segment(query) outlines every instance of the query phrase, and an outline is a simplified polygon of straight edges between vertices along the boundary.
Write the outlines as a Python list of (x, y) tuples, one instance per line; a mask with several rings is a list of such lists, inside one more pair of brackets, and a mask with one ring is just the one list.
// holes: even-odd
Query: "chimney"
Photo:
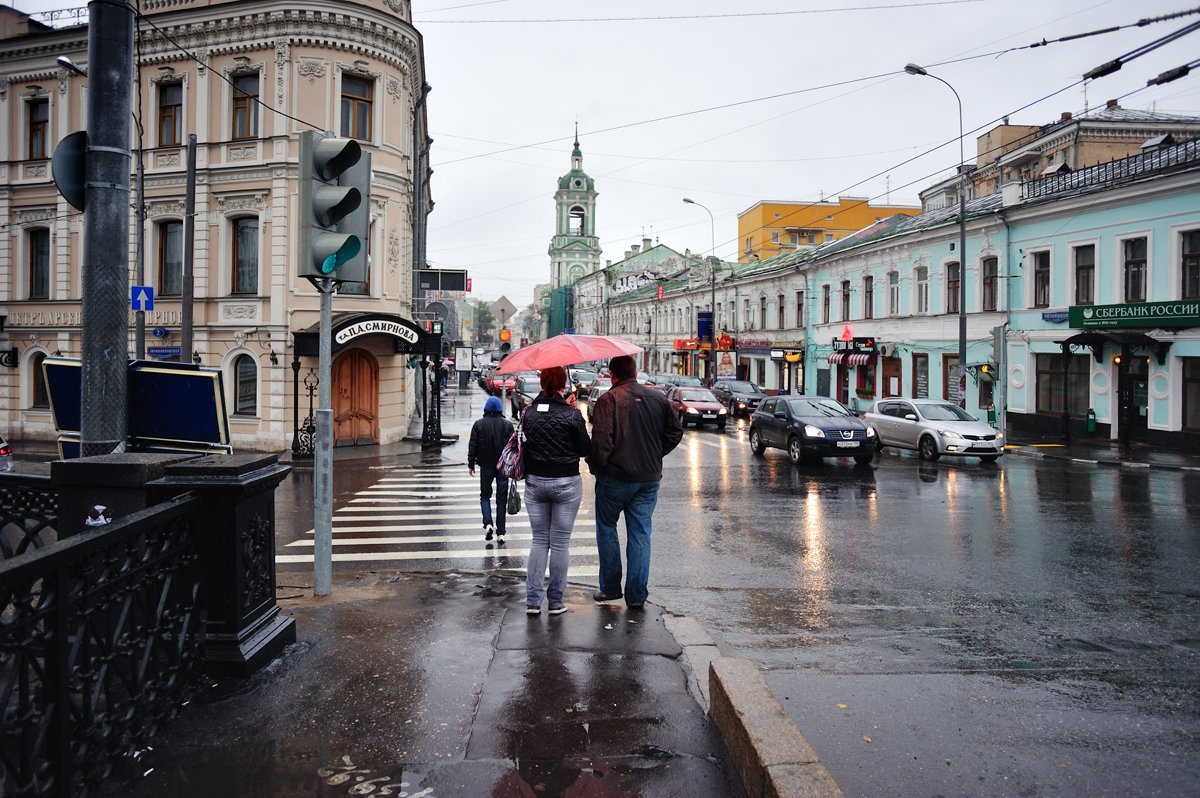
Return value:
[(1072, 115), (1070, 111), (1062, 112), (1060, 120), (1063, 123), (1071, 121)]
[(652, 246), (652, 239), (648, 238), (643, 238), (642, 247), (643, 251), (648, 251)]
[(1109, 110), (1119, 109), (1120, 107), (1117, 99), (1109, 99), (1106, 104), (1106, 108)]
[(640, 245), (636, 244), (631, 245), (631, 252), (634, 256), (640, 252)]

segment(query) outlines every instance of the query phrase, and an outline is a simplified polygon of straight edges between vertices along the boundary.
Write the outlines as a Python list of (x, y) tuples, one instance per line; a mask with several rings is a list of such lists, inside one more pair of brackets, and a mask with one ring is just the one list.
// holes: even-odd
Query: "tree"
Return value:
[(472, 325), (475, 332), (477, 342), (491, 342), (495, 340), (494, 335), (499, 333), (495, 330), (496, 320), (487, 303), (482, 300), (475, 300), (472, 305), (474, 313), (474, 319)]
[(524, 313), (523, 324), (523, 334), (527, 341), (532, 341), (538, 338), (542, 330), (542, 319), (538, 308), (535, 303), (531, 303), (526, 309)]

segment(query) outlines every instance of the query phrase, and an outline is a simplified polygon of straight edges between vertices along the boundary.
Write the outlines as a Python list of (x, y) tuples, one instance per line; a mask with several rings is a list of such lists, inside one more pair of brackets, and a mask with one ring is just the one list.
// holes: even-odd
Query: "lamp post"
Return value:
[(695, 205), (705, 210), (710, 215), (710, 225), (711, 247), (710, 255), (711, 279), (711, 300), (710, 309), (711, 315), (710, 328), (711, 350), (710, 348), (709, 376), (715, 378), (716, 338), (715, 283), (715, 218), (710, 210), (706, 206), (686, 197), (682, 201), (688, 204)]
[(966, 408), (966, 336), (967, 332), (966, 303), (966, 178), (963, 140), (964, 136), (962, 103), (959, 94), (950, 83), (915, 64), (909, 63), (904, 67), (906, 74), (931, 77), (947, 86), (955, 96), (959, 112), (960, 186), (959, 209), (960, 247), (959, 260), (959, 293), (958, 301), (959, 329), (958, 351), (959, 365), (959, 394), (958, 403), (960, 407)]

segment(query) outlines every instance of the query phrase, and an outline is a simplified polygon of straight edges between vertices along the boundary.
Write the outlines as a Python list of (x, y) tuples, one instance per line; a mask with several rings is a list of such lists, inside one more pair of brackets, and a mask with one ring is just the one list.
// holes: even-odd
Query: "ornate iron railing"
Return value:
[(55, 541), (54, 522), (58, 513), (58, 502), (57, 489), (51, 484), (49, 476), (4, 474), (0, 478), (0, 560), (7, 560), (15, 556), (41, 548)]
[(110, 773), (115, 765), (154, 736), (161, 724), (175, 715), (190, 689), (191, 675), (201, 660), (202, 614), (199, 610), (194, 516), (202, 500), (189, 494), (0, 563), (0, 793), (7, 796), (83, 796)]

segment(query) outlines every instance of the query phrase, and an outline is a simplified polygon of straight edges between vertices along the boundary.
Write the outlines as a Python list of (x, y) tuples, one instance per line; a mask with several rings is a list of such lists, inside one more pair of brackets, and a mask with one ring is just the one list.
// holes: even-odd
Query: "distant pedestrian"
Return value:
[[(509, 483), (508, 477), (498, 471), (497, 465), (501, 452), (513, 431), (513, 425), (503, 416), (503, 409), (499, 399), (493, 396), (488, 398), (484, 406), (484, 416), (473, 423), (468, 445), (468, 467), (470, 476), (475, 476), (478, 463), (480, 482), (480, 498), (486, 541), (491, 541), (495, 535), (499, 544), (504, 544), (506, 511)], [(491, 507), (492, 487), (493, 480), (496, 484), (496, 515), (494, 524)]]
[[(662, 392), (639, 384), (636, 378), (636, 363), (630, 355), (610, 359), (609, 368), (613, 381), (612, 387), (589, 408), (592, 425), (592, 448), (587, 461), (595, 478), (596, 535), (599, 560), (599, 590), (592, 595), (596, 602), (615, 601), (623, 596), (629, 609), (641, 609), (647, 598), (651, 540), (651, 522), (662, 474), (662, 458), (678, 445), (683, 435), (680, 420)], [(622, 593), (622, 566), (617, 521), (623, 512), (627, 534), (625, 586)]]
[[(532, 539), (527, 568), (527, 614), (539, 614), (544, 594), (551, 616), (566, 612), (564, 597), (569, 561), (569, 542), (582, 497), (582, 479), (579, 468), (579, 460), (588, 454), (590, 445), (586, 426), (580, 411), (563, 397), (568, 375), (563, 367), (555, 367), (540, 370), (541, 393), (524, 410), (522, 426), (524, 433), (523, 457), (526, 468), (526, 508), (531, 527)], [(544, 586), (547, 561), (549, 565), (549, 582)]]

